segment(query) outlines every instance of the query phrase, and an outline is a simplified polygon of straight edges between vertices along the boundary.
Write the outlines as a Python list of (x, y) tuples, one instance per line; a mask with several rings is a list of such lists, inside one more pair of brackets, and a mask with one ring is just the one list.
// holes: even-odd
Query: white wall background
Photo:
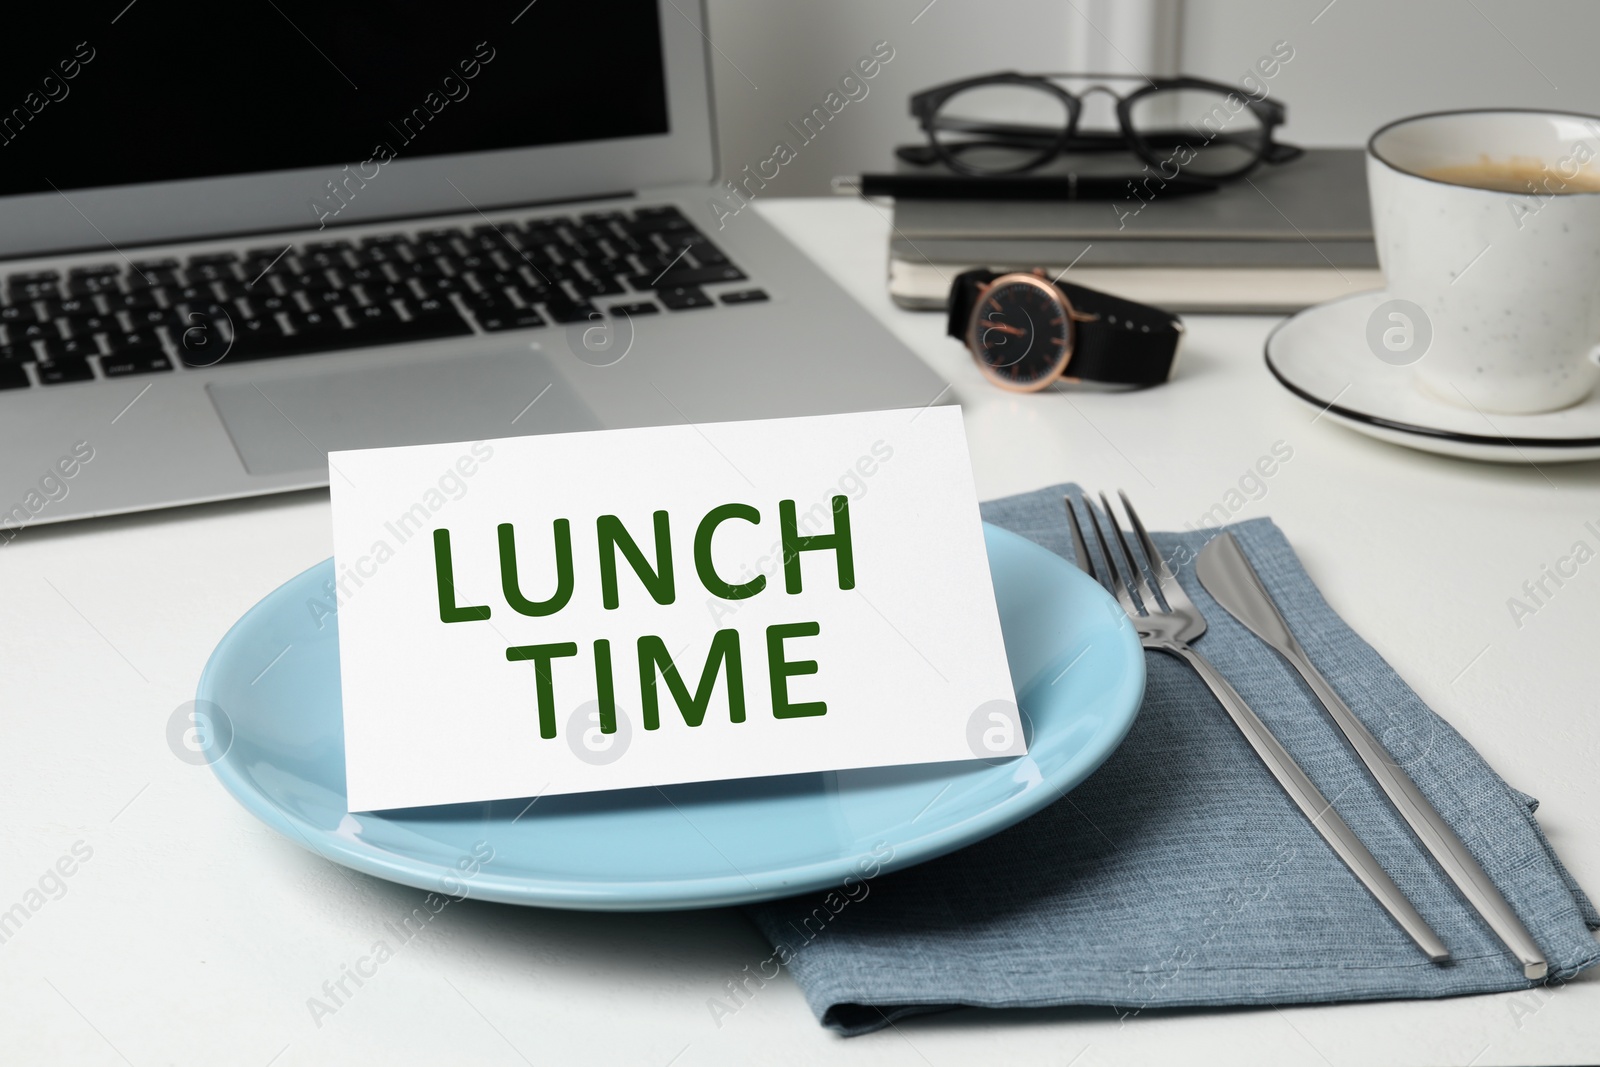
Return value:
[[(1101, 66), (1122, 66), (1118, 56), (1143, 57), (1140, 67), (1168, 65), (1151, 53), (1140, 24), (1140, 4), (1121, 0), (916, 0), (707, 0), (717, 107), (721, 155), (725, 175), (767, 158), (779, 139), (795, 144), (799, 154), (761, 194), (767, 196), (822, 194), (832, 176), (889, 167), (891, 146), (919, 136), (906, 111), (910, 92), (953, 78), (996, 70), (1049, 71), (1080, 67), (1087, 57)], [(1394, 117), (1422, 111), (1471, 106), (1525, 106), (1600, 113), (1600, 3), (1589, 0), (1333, 0), (1156, 0), (1181, 14), (1181, 48), (1176, 65), (1185, 72), (1233, 82), (1278, 40), (1289, 41), (1296, 53), (1272, 87), (1291, 109), (1285, 139), (1308, 145), (1358, 145), (1377, 126)], [(880, 39), (890, 42), (896, 53), (861, 101), (849, 104), (816, 140), (802, 147), (784, 125), (805, 115)]]

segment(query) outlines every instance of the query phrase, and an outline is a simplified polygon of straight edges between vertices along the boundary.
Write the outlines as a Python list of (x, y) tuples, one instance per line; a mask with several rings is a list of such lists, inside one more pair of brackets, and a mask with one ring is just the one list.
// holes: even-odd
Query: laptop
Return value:
[(946, 384), (747, 204), (761, 189), (718, 182), (711, 102), (712, 60), (701, 8), (684, 0), (434, 5), (356, 1), (330, 6), (282, 0), (236, 5), (117, 0), (91, 15), (71, 5), (34, 6), (10, 15), (0, 98), (0, 545), (37, 524), (326, 486), (329, 450), (929, 405), (945, 397)]

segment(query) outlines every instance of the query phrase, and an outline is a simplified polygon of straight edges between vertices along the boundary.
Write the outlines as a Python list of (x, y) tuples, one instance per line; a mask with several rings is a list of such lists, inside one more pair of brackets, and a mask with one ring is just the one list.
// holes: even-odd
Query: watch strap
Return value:
[[(1167, 311), (1077, 285), (1058, 282), (1054, 284), (1074, 311), (1073, 351), (1062, 373), (1064, 377), (1097, 383), (1149, 386), (1166, 381), (1170, 375), (1183, 330), (1181, 319)], [(948, 335), (966, 342), (978, 292), (1002, 273), (983, 269), (965, 272), (955, 279), (949, 299)]]

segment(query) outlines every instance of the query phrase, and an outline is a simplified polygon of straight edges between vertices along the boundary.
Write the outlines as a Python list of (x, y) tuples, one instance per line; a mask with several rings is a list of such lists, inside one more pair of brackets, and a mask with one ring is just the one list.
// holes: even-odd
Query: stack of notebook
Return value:
[(1053, 277), (1067, 269), (1066, 280), (1175, 311), (1281, 313), (1384, 285), (1373, 242), (1362, 149), (1309, 149), (1300, 158), (1281, 165), (1266, 165), (1211, 192), (1164, 196), (1154, 180), (1116, 200), (1044, 201), (896, 200), (890, 246), (889, 279), (891, 296), (903, 308), (944, 308), (951, 278), (964, 269), (1045, 270)]

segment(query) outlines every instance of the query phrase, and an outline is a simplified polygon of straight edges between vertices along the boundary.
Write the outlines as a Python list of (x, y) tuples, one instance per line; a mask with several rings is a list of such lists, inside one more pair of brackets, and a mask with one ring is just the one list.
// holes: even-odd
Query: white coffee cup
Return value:
[[(1431, 113), (1402, 119), (1378, 129), (1367, 144), (1367, 171), (1377, 249), (1390, 297), (1418, 305), (1427, 322), (1407, 326), (1432, 334), (1415, 369), (1416, 383), (1441, 400), (1490, 413), (1535, 413), (1560, 409), (1584, 401), (1600, 377), (1600, 117), (1556, 112), (1506, 109)], [(1496, 183), (1522, 191), (1482, 187)]]

